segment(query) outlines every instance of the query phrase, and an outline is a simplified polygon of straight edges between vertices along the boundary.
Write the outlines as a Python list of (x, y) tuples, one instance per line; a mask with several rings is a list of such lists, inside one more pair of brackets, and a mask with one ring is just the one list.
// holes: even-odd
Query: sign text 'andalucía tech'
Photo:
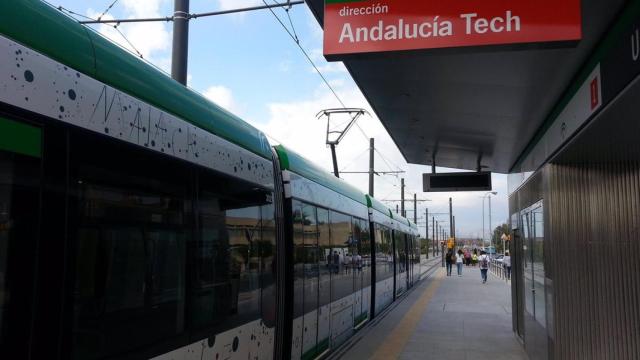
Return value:
[(462, 0), (428, 1), (401, 0), (364, 1), (344, 0), (326, 0), (325, 9), (325, 55), (330, 56), (346, 54), (435, 48), (540, 42), (578, 40), (581, 36), (580, 9), (580, 0), (536, 0)]

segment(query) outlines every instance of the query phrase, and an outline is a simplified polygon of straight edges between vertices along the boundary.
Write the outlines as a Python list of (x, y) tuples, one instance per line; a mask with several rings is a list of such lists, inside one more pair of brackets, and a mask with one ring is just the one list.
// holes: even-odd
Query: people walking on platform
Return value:
[(447, 273), (447, 276), (451, 276), (453, 260), (451, 258), (455, 256), (452, 250), (450, 250), (452, 249), (448, 250), (445, 256), (445, 260)]
[(478, 261), (478, 256), (476, 252), (474, 252), (472, 256), (472, 257), (471, 261), (473, 266), (475, 267), (477, 265)]
[(457, 271), (458, 277), (461, 277), (462, 275), (462, 270), (464, 259), (464, 255), (462, 250), (458, 250), (456, 260)]
[(466, 266), (470, 266), (471, 264), (471, 254), (469, 250), (467, 249), (465, 249), (464, 252), (464, 262)]
[(482, 253), (481, 254), (478, 259), (480, 266), (481, 275), (483, 284), (487, 282), (487, 275), (489, 267), (489, 257), (484, 250), (480, 252)]
[(508, 280), (510, 280), (511, 272), (511, 259), (510, 254), (507, 250), (503, 259), (503, 264), (505, 271), (507, 281)]

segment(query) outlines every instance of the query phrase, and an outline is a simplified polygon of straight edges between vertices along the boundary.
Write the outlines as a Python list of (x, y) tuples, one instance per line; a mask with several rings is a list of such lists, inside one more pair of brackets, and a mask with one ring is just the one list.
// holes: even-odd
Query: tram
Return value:
[(271, 146), (263, 133), (40, 0), (0, 1), (0, 358), (93, 359), (273, 359), (317, 359), (333, 351), (420, 279), (420, 256), (417, 226), (284, 146)]

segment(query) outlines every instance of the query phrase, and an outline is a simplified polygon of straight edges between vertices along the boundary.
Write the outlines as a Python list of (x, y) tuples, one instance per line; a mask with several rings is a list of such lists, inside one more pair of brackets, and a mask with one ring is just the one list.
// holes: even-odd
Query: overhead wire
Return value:
[[(342, 106), (343, 108), (347, 108), (345, 104), (320, 70), (304, 48), (300, 43), (299, 38), (291, 32), (278, 16), (271, 8), (267, 8), (272, 14), (295, 43), (318, 74), (326, 85), (330, 90), (336, 99)], [(265, 6), (269, 6), (268, 5), (265, 0), (262, 0)]]
[(138, 50), (124, 34), (124, 33), (121, 32), (118, 27), (120, 25), (119, 23), (113, 26), (113, 27), (123, 38), (132, 48), (138, 55), (140, 58), (144, 58), (142, 54)]
[[(119, 27), (120, 23), (116, 23), (115, 25), (110, 25), (102, 24), (105, 26), (109, 26), (116, 30), (120, 35), (135, 52), (140, 58), (144, 58), (141, 53), (118, 27)], [(58, 6), (57, 9), (64, 12), (67, 12), (68, 14), (77, 16), (93, 21), (97, 20), (88, 16), (81, 14), (69, 9), (62, 6)], [(106, 12), (119, 0), (115, 0), (98, 19), (106, 14)]]
[(355, 157), (353, 158), (351, 162), (347, 165), (343, 167), (338, 171), (343, 171), (350, 166), (354, 164), (356, 160), (369, 151), (369, 148), (366, 148)]
[(119, 0), (114, 0), (102, 13), (101, 15), (97, 17), (97, 20), (100, 21), (104, 15), (106, 15), (110, 10), (118, 1)]
[(69, 9), (62, 6), (58, 6), (57, 9), (60, 11), (67, 12), (68, 14), (78, 16), (88, 20), (96, 20), (92, 18), (75, 12)]

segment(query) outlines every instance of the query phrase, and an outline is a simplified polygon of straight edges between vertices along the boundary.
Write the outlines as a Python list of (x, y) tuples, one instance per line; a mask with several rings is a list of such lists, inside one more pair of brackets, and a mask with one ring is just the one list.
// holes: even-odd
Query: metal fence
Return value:
[(501, 279), (508, 281), (507, 274), (506, 270), (502, 263), (495, 259), (492, 259), (490, 262), (489, 271), (493, 274)]

